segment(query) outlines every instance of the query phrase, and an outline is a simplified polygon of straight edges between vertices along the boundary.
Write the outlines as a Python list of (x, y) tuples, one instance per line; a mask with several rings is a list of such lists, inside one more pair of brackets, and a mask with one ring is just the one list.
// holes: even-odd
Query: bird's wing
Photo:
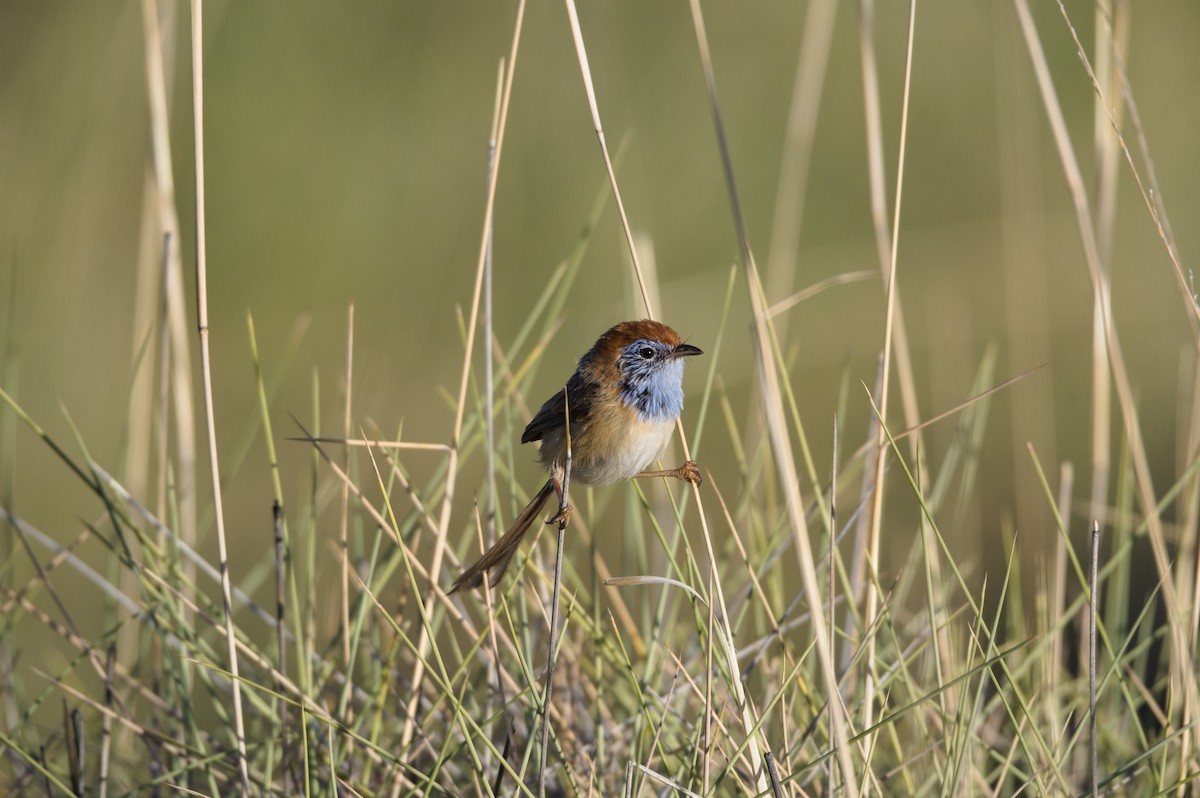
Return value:
[(521, 439), (521, 443), (542, 440), (547, 432), (562, 426), (567, 410), (567, 398), (569, 398), (569, 413), (573, 434), (579, 425), (587, 420), (592, 404), (599, 387), (594, 381), (581, 377), (577, 371), (571, 378), (564, 389), (559, 391), (547, 400), (526, 427)]

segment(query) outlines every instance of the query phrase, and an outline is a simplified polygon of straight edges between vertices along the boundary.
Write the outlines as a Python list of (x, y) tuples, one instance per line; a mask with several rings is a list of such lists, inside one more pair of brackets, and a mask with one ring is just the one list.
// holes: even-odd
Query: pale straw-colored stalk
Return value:
[[(633, 269), (648, 313), (652, 312), (653, 305), (637, 253), (637, 247), (628, 222), (608, 150), (595, 95), (594, 86), (574, 0), (565, 0), (574, 42), (594, 129), (613, 191), (614, 199), (626, 237)], [(731, 673), (730, 683), (748, 738), (748, 746), (754, 780), (760, 791), (766, 790), (768, 785), (758, 737), (763, 733), (751, 715), (751, 708), (746, 696), (728, 622), (728, 615), (720, 582), (718, 578), (713, 584), (717, 593), (716, 602), (721, 608), (720, 639)], [(705, 542), (711, 564), (717, 562), (698, 486), (693, 484), (692, 489)], [(676, 427), (685, 459), (692, 459), (681, 422), (677, 420)], [(702, 40), (702, 49), (706, 50), (698, 8), (693, 2), (693, 17), (697, 22), (698, 38)]]
[[(442, 591), (437, 583), (445, 553), (457, 476), (458, 459), (477, 328), (479, 320), (485, 264), (492, 234), (492, 223), (498, 173), (502, 158), (508, 111), (524, 19), (525, 1), (521, 0), (518, 4), (509, 54), (496, 136), (495, 152), (487, 180), (483, 230), (481, 236), (461, 373), (455, 408), (455, 418), (452, 432), (444, 494), (429, 572), (431, 595)], [(405, 724), (401, 738), (401, 750), (407, 750), (414, 731), (415, 713), (425, 669), (424, 662), (431, 641), (426, 627), (422, 627), (418, 643), (419, 655), (414, 668), (412, 693), (408, 703)]]
[[(898, 161), (887, 277), (885, 281), (886, 305), (880, 386), (880, 395), (877, 403), (881, 425), (886, 425), (896, 305), (896, 277), (898, 254), (899, 226), (903, 193), (905, 159), (915, 26), (916, 0), (911, 0), (908, 33)], [(876, 570), (879, 562), (879, 543), (882, 520), (883, 494), (883, 480), (887, 453), (880, 451), (874, 460), (873, 492), (871, 497), (867, 562), (869, 571), (866, 582), (866, 598), (863, 616), (865, 627), (869, 629), (875, 622), (878, 605)], [(876, 636), (870, 633), (866, 640), (866, 664), (867, 674), (862, 705), (863, 715), (862, 725), (868, 728), (874, 724), (875, 694), (877, 678), (874, 672)], [(873, 751), (873, 735), (867, 734), (862, 744), (866, 751)]]
[(191, 0), (192, 90), (193, 94), (196, 237), (196, 263), (197, 319), (200, 348), (202, 382), (213, 497), (213, 508), (218, 550), (225, 632), (229, 664), (237, 754), (243, 796), (250, 796), (250, 780), (248, 766), (236, 635), (234, 627), (227, 541), (225, 528), (214, 410), (209, 339), (205, 237), (203, 90), (203, 0)]
[[(698, 0), (691, 0), (690, 6), (715, 131), (754, 319), (755, 358), (771, 449), (795, 541), (794, 547), (798, 556), (804, 592), (813, 608), (821, 606), (821, 597), (803, 503), (799, 494), (799, 481), (779, 388), (780, 376), (773, 356), (767, 304), (748, 239), (716, 89), (715, 76), (702, 13)], [(858, 792), (858, 778), (850, 755), (849, 738), (849, 721), (842, 703), (833, 661), (830, 633), (820, 612), (814, 612), (811, 616), (819, 663), (828, 699), (834, 706), (831, 738), (842, 774), (842, 784), (853, 794)], [(756, 764), (755, 774), (760, 792), (767, 790), (766, 775), (756, 741), (751, 737), (750, 750)], [(741, 682), (739, 670), (731, 664), (733, 679), (738, 686)], [(736, 685), (735, 692), (743, 708), (746, 701)]]
[[(1137, 411), (1136, 399), (1112, 315), (1111, 285), (1102, 268), (1099, 248), (1087, 191), (1045, 55), (1026, 0), (1013, 0), (1058, 153), (1073, 206), (1094, 301), (1101, 309), (1110, 367), (1130, 451), (1138, 499), (1146, 516), (1147, 528), (1167, 618), (1173, 692), (1181, 696), (1184, 717), (1194, 719), (1200, 709), (1200, 691), (1194, 678), (1193, 646), (1172, 570), (1172, 563), (1152, 481), (1149, 461)], [(1185, 737), (1184, 750), (1191, 750), (1190, 757), (1200, 756), (1199, 738), (1185, 724), (1181, 732)]]

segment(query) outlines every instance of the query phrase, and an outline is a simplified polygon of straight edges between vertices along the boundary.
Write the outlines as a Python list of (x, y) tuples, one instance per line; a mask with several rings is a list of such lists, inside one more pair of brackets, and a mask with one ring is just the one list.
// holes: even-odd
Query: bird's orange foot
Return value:
[(636, 474), (634, 478), (656, 478), (667, 477), (681, 479), (698, 486), (703, 482), (698, 463), (689, 460), (682, 466), (672, 469), (653, 471), (644, 471)]
[(697, 486), (701, 485), (703, 480), (698, 463), (689, 459), (684, 465), (676, 469), (676, 476)]
[(544, 522), (548, 525), (558, 524), (564, 527), (568, 524), (573, 513), (573, 506), (567, 502), (559, 506), (559, 509), (556, 514)]

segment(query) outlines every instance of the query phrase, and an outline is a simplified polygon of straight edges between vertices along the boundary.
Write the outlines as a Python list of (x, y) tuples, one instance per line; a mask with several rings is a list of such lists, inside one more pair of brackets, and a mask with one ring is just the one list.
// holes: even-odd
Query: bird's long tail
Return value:
[(472, 589), (481, 586), (486, 575), (489, 586), (495, 586), (502, 578), (511, 560), (527, 532), (538, 517), (547, 500), (555, 493), (553, 478), (550, 478), (519, 515), (501, 538), (455, 580), (449, 592), (452, 594), (463, 589)]

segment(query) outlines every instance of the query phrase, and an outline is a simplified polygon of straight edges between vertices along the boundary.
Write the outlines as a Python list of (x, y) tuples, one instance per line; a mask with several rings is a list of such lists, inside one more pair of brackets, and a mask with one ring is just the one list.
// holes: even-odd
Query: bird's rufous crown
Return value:
[(646, 319), (618, 323), (603, 334), (597, 341), (593, 349), (616, 353), (635, 341), (644, 339), (658, 341), (673, 348), (683, 342), (678, 333), (668, 326), (656, 321)]

